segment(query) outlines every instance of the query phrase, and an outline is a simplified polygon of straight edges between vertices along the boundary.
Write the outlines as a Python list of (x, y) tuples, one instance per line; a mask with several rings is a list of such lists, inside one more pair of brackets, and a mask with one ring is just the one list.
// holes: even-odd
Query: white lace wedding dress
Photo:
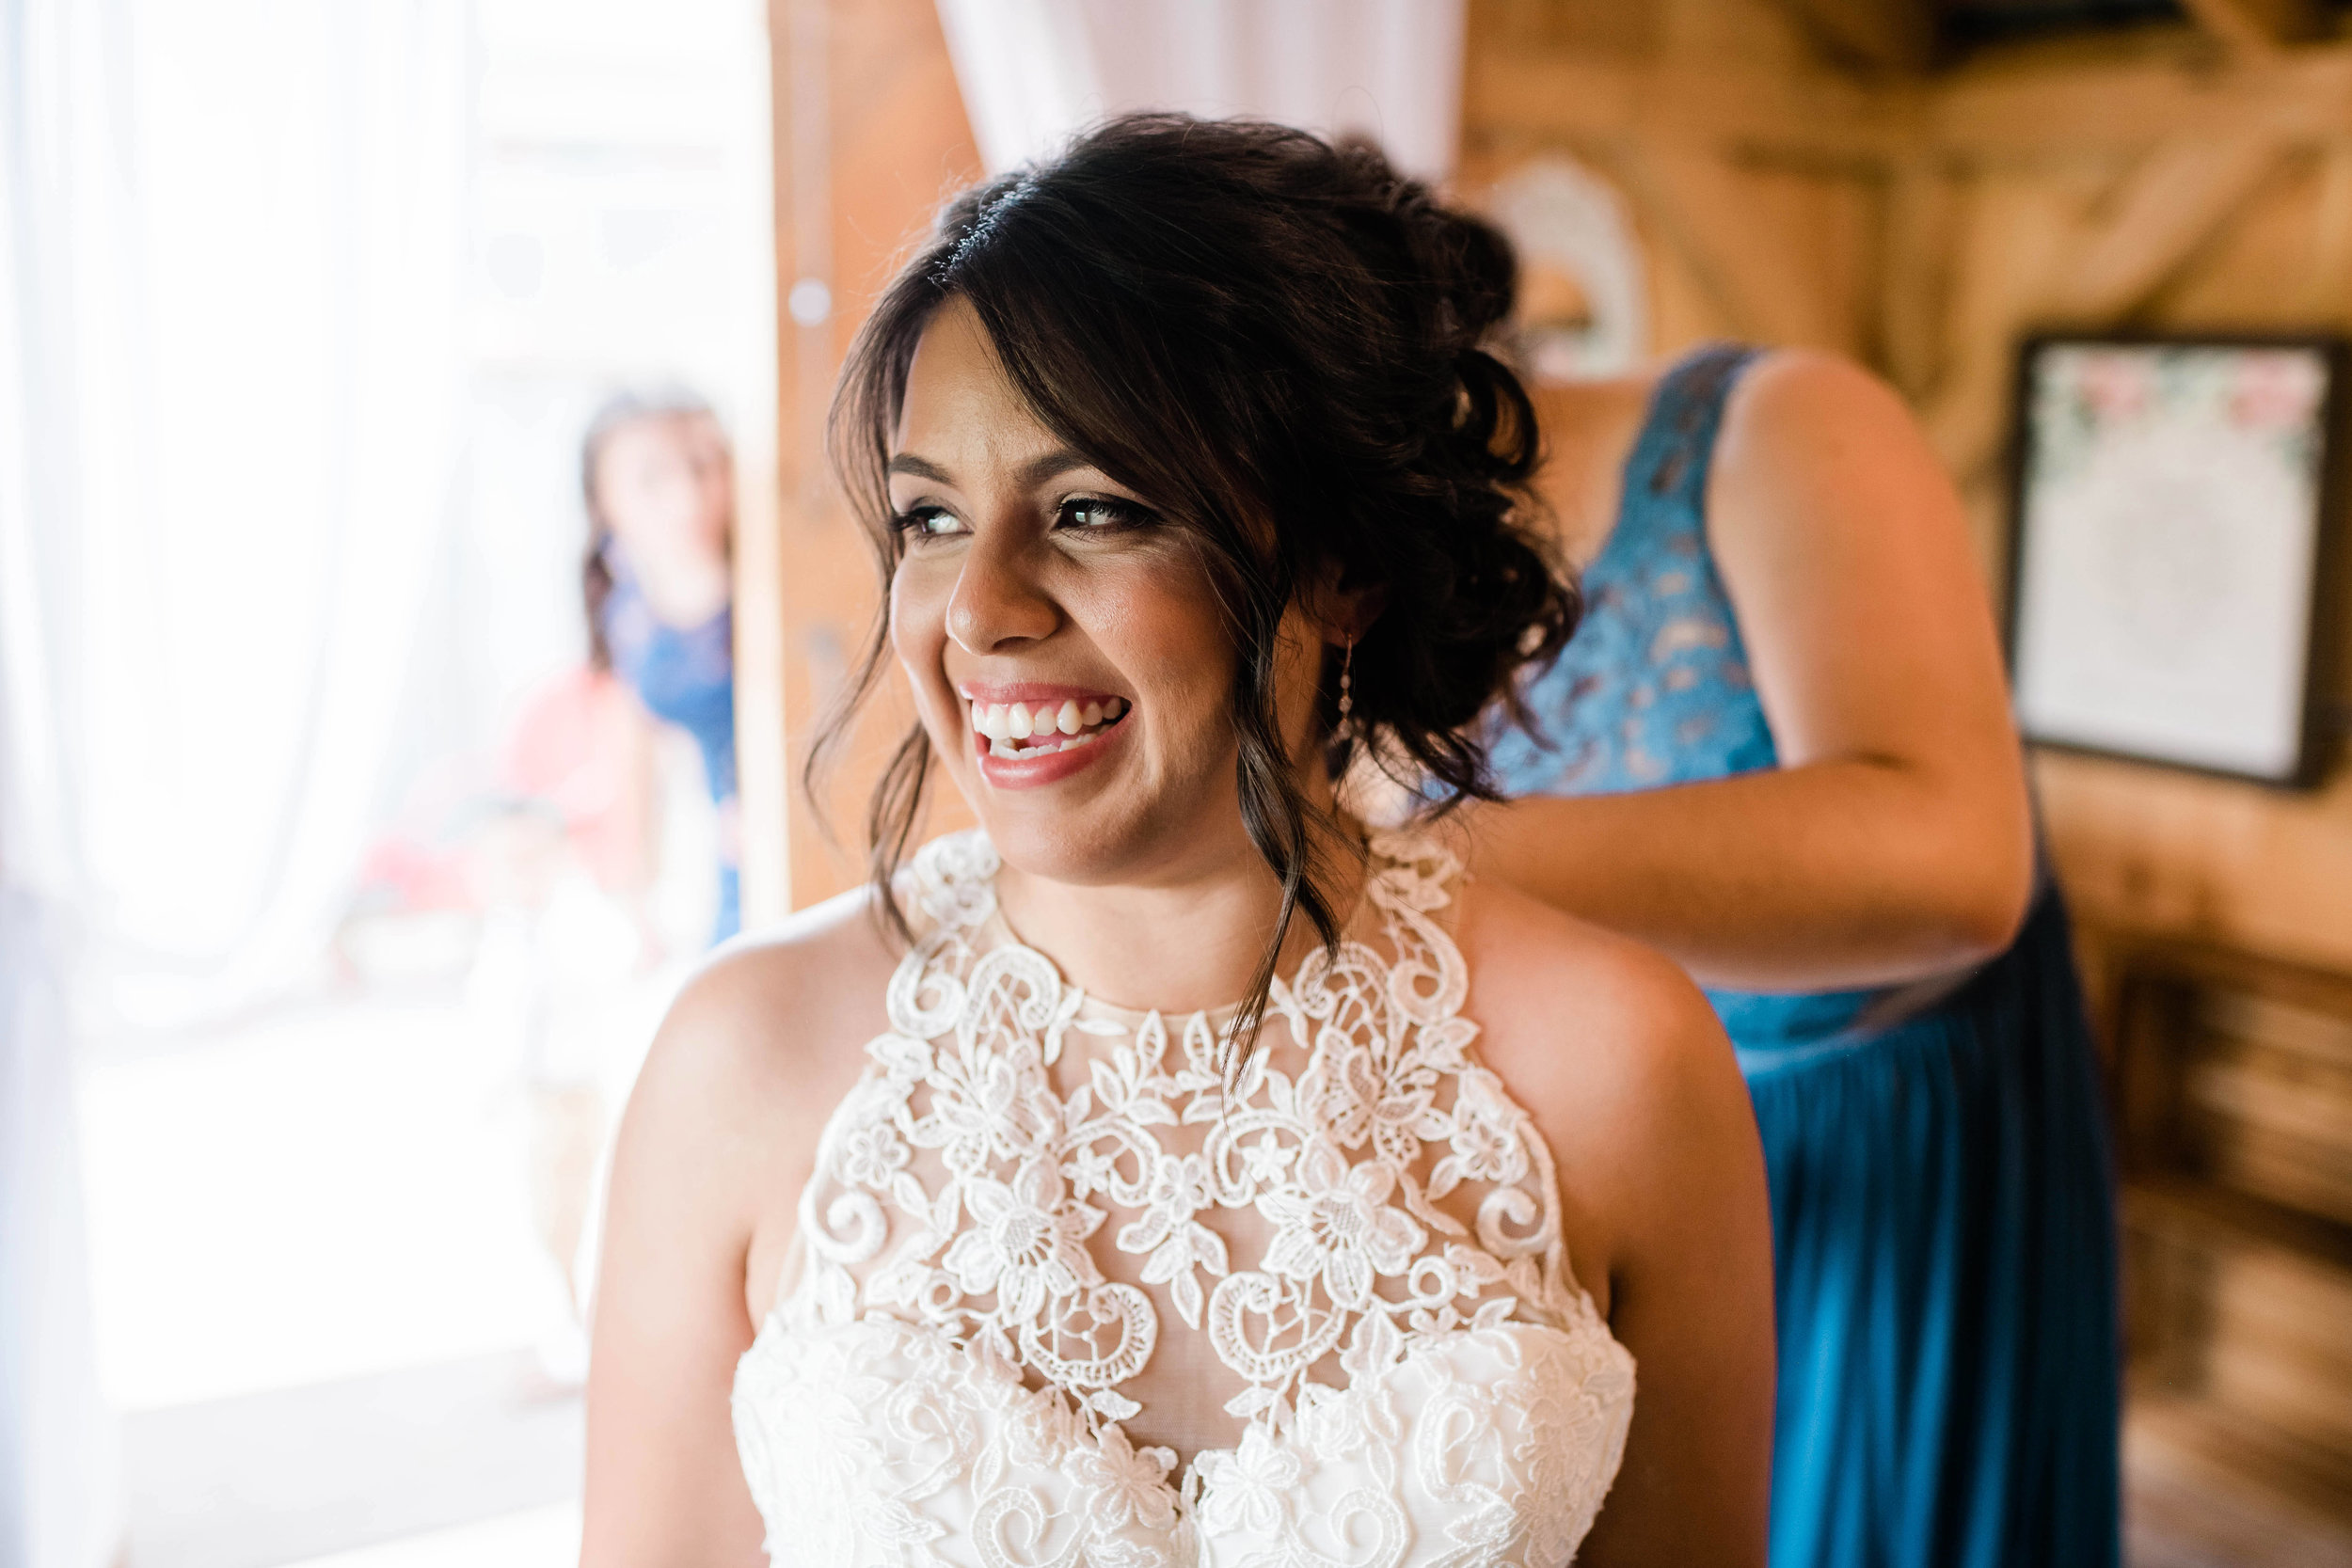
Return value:
[[(1552, 1159), (1530, 1119), (1471, 1052), (1465, 962), (1440, 922), (1458, 866), (1425, 841), (1376, 836), (1369, 894), (1334, 961), (1316, 952), (1275, 995), (1258, 1052), (1238, 1084), (1224, 1084), (1216, 1017), (1126, 1013), (1088, 997), (1008, 930), (994, 905), (994, 850), (971, 832), (923, 848), (905, 885), (920, 939), (889, 984), (889, 1030), (826, 1129), (775, 1307), (737, 1370), (733, 1410), (741, 1457), (775, 1562), (816, 1568), (915, 1563), (996, 1568), (1187, 1568), (1194, 1564), (1358, 1568), (1556, 1567), (1573, 1558), (1616, 1473), (1632, 1409), (1635, 1369), (1567, 1268)], [(1197, 1442), (1188, 1465), (1166, 1445)]]

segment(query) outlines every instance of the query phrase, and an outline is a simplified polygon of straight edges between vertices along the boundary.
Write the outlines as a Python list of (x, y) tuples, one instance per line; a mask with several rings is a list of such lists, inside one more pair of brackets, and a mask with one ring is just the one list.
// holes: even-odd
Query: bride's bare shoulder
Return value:
[(1455, 937), (1470, 971), (1470, 1011), (1482, 1026), (1482, 1052), (1499, 1071), (1523, 1054), (1569, 1058), (1579, 1074), (1671, 1071), (1677, 1057), (1690, 1052), (1730, 1059), (1722, 1032), (1703, 996), (1680, 968), (1653, 948), (1571, 916), (1502, 883), (1482, 879), (1466, 883), (1458, 899)]
[(684, 985), (660, 1028), (633, 1094), (629, 1117), (648, 1136), (667, 1144), (674, 1135), (703, 1139), (739, 1130), (764, 1145), (787, 1132), (803, 1112), (813, 1112), (818, 1124), (862, 1070), (865, 1045), (886, 1028), (885, 990), (900, 953), (875, 914), (874, 893), (862, 887), (726, 943)]
[(884, 990), (903, 950), (877, 916), (877, 894), (861, 886), (730, 942), (715, 952), (678, 994), (667, 1028), (739, 1042), (755, 1050), (802, 1051), (846, 1031), (857, 1048), (884, 1026)]
[(726, 1367), (755, 1319), (747, 1288), (774, 1276), (776, 1249), (759, 1245), (782, 1214), (785, 1235), (833, 1108), (854, 1087), (865, 1063), (864, 1045), (882, 1028), (885, 986), (897, 959), (865, 892), (829, 901), (719, 949), (682, 989), (658, 1032), (633, 1086), (616, 1140), (609, 1186), (596, 1359), (642, 1353), (700, 1324), (726, 1348)]
[(1480, 1025), (1479, 1053), (1535, 1120), (1559, 1162), (1563, 1187), (1602, 1210), (1628, 1212), (1650, 1207), (1694, 1163), (1744, 1157), (1755, 1142), (1752, 1108), (1729, 1042), (1707, 1000), (1677, 965), (1647, 946), (1581, 921), (1500, 883), (1475, 880), (1463, 888), (1455, 934), (1470, 974), (1466, 1013)]

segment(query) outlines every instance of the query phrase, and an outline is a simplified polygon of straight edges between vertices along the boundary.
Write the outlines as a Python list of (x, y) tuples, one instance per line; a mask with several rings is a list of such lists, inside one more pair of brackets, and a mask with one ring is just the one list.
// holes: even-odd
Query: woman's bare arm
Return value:
[(582, 1568), (760, 1568), (762, 1529), (737, 1455), (730, 1403), (736, 1364), (754, 1338), (754, 1312), (764, 1307), (827, 1117), (856, 1079), (888, 973), (888, 958), (849, 899), (804, 915), (777, 941), (731, 949), (689, 986), (664, 1022), (628, 1103), (613, 1163), (593, 1335)]
[(1777, 769), (1624, 795), (1518, 801), (1477, 810), (1477, 867), (1561, 908), (1659, 946), (1707, 983), (1769, 990), (1897, 984), (1999, 952), (2022, 918), (2032, 880), (2030, 817), (1997, 641), (1957, 498), (1915, 423), (1892, 392), (1859, 370), (1826, 356), (1780, 352), (1756, 365), (1734, 390), (1709, 476), (1708, 535), (1783, 765)]
[(1740, 1567), (1764, 1564), (1772, 1457), (1774, 1354), (1771, 1232), (1763, 1158), (1747, 1093), (1719, 1022), (1686, 977), (1661, 955), (1560, 916), (1503, 889), (1478, 886), (1465, 901), (1463, 941), (1473, 960), (1471, 1006), (1484, 1030), (1481, 1052), (1533, 1117), (1554, 1150), (1570, 1221), (1570, 1263), (1605, 1302), (1613, 1333), (1636, 1357), (1636, 1399), (1627, 1449), (1617, 1478), (1577, 1562), (1596, 1568)]

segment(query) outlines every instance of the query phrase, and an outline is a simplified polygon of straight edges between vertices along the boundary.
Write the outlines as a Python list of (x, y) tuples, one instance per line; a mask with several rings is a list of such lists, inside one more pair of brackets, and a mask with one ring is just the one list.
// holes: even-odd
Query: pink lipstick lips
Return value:
[(961, 688), (982, 777), (995, 787), (1025, 789), (1061, 781), (1102, 759), (1121, 734), (1133, 705), (1118, 695), (1079, 688), (1030, 682), (979, 683)]

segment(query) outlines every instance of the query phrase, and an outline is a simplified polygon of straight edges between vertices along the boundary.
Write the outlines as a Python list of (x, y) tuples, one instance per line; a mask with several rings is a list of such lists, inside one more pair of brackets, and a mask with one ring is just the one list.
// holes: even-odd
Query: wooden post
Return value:
[(808, 750), (874, 625), (879, 594), (867, 547), (835, 491), (825, 458), (825, 419), (841, 359), (908, 241), (920, 233), (942, 197), (979, 177), (980, 166), (931, 0), (769, 0), (774, 90), (779, 382), (778, 467), (782, 505), (767, 537), (746, 541), (739, 610), (739, 645), (760, 652), (763, 676), (743, 738), (760, 751), (742, 765), (747, 843), (762, 832), (772, 842), (746, 895), (758, 910), (803, 909), (863, 878), (862, 805), (883, 752), (907, 713), (892, 676), (825, 793), (823, 822), (801, 789)]

